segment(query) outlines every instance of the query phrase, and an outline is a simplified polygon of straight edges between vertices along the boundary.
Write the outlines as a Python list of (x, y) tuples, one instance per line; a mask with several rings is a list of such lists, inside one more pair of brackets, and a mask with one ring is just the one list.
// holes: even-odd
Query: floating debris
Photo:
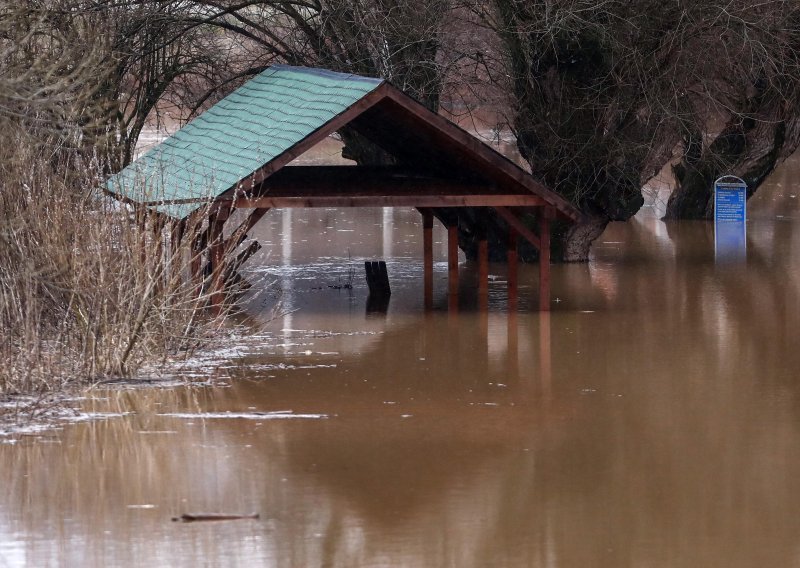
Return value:
[(245, 519), (260, 519), (260, 513), (244, 514), (220, 514), (212, 513), (190, 514), (185, 513), (176, 517), (172, 517), (172, 522), (187, 522), (210, 521), (240, 520)]
[(227, 412), (189, 413), (162, 413), (157, 416), (187, 419), (247, 419), (266, 420), (289, 419), (326, 419), (330, 416), (326, 414), (295, 414), (290, 411), (279, 411), (275, 412), (253, 412), (247, 413)]

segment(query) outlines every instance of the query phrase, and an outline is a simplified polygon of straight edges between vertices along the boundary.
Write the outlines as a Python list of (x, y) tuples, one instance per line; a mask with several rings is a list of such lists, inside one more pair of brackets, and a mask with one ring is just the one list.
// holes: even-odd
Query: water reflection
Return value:
[[(704, 223), (663, 224), (651, 216), (608, 228), (588, 265), (556, 266), (553, 271), (554, 312), (536, 313), (536, 268), (521, 267), (518, 309), (507, 310), (504, 266), (493, 266), (487, 310), (479, 310), (473, 267), (463, 262), (459, 313), (448, 313), (444, 231), (435, 227), (435, 310), (423, 310), (420, 215), (410, 210), (370, 210), (347, 215), (340, 212), (271, 212), (259, 229), (265, 248), (262, 267), (253, 274), (277, 279), (285, 304), (295, 310), (270, 323), (263, 337), (224, 362), (215, 373), (224, 380), (215, 386), (105, 392), (85, 403), (87, 410), (126, 413), (122, 418), (65, 426), (63, 430), (0, 446), (0, 565), (190, 566), (211, 564), (289, 566), (786, 566), (796, 564), (800, 498), (800, 354), (793, 334), (800, 326), (800, 267), (797, 223), (776, 218), (775, 200), (764, 198), (766, 205), (751, 209), (747, 263), (727, 266), (714, 265), (713, 231)], [(366, 317), (366, 284), (358, 278), (350, 292), (327, 287), (347, 274), (346, 250), (353, 262), (386, 257), (392, 277), (392, 301), (385, 317)], [(260, 521), (184, 525), (170, 522), (172, 515), (197, 511), (262, 513)], [(252, 414), (292, 410), (298, 419), (254, 419)], [(249, 418), (203, 418), (204, 413), (247, 413)]]

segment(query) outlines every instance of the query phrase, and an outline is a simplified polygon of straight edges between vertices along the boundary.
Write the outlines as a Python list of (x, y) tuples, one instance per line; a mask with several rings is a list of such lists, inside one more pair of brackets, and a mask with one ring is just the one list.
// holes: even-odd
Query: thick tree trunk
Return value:
[(684, 154), (680, 163), (674, 166), (675, 187), (668, 201), (664, 219), (707, 219), (713, 217), (713, 182), (722, 175), (735, 175), (742, 178), (748, 185), (747, 198), (751, 197), (767, 177), (781, 161), (793, 153), (800, 144), (800, 119), (786, 109), (787, 103), (780, 99), (766, 97), (763, 85), (760, 91), (748, 100), (746, 112), (733, 115), (723, 130), (707, 147), (703, 147), (702, 133), (696, 133), (684, 142)]
[(343, 158), (355, 161), (358, 165), (395, 165), (396, 161), (392, 156), (353, 129), (346, 127), (338, 130), (344, 144), (341, 154)]
[(554, 250), (553, 256), (563, 262), (588, 262), (592, 243), (602, 234), (609, 222), (607, 216), (595, 216), (586, 218), (583, 222), (564, 226), (561, 231), (557, 231), (553, 238)]
[(713, 183), (720, 176), (730, 174), (740, 176), (748, 185), (748, 198), (753, 195), (766, 177), (772, 172), (784, 153), (786, 127), (785, 123), (761, 124), (757, 129), (754, 121), (737, 121), (737, 124), (728, 125), (699, 157), (696, 152), (685, 152), (681, 162), (673, 167), (676, 185), (668, 201), (664, 219), (709, 219), (713, 214)]

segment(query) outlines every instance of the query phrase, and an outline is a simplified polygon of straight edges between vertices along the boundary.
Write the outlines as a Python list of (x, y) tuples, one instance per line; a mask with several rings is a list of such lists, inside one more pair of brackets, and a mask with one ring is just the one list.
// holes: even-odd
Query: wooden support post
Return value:
[(552, 395), (552, 375), (551, 330), (551, 313), (544, 311), (539, 314), (539, 344), (540, 366), (540, 379), (543, 396), (545, 400), (549, 400)]
[(516, 383), (519, 378), (519, 333), (518, 314), (516, 309), (509, 309), (507, 316), (507, 342), (506, 369), (507, 379)]
[(173, 255), (177, 255), (186, 231), (187, 222), (186, 218), (182, 220), (172, 223), (171, 230), (171, 235), (170, 239), (171, 243), (171, 250)]
[(191, 281), (196, 288), (196, 297), (199, 298), (203, 295), (205, 284), (205, 275), (203, 272), (203, 258), (209, 242), (209, 236), (210, 226), (204, 228), (205, 218), (205, 211), (191, 215), (188, 219), (188, 233), (190, 236), (190, 257), (189, 261)]
[(424, 305), (426, 310), (431, 310), (433, 306), (433, 238), (432, 234), (433, 224), (433, 213), (428, 209), (421, 210), (423, 218), (423, 246), (424, 298)]
[(170, 240), (169, 270), (168, 277), (169, 286), (177, 286), (182, 280), (183, 266), (181, 250), (180, 246), (186, 231), (187, 219), (171, 223)]
[(540, 311), (550, 311), (550, 221), (553, 215), (553, 210), (550, 206), (541, 208), (539, 219), (539, 237), (540, 241), (539, 274), (540, 278), (539, 287), (539, 303)]
[(512, 228), (534, 246), (538, 251), (541, 247), (540, 238), (532, 232), (518, 217), (507, 208), (503, 207), (494, 207), (497, 214), (507, 222), (510, 228)]
[(517, 239), (517, 232), (513, 227), (509, 227), (507, 242), (507, 270), (508, 292), (508, 307), (509, 311), (515, 311), (517, 306), (518, 294), (518, 262)]
[(152, 276), (155, 281), (155, 285), (154, 290), (158, 293), (162, 292), (164, 288), (165, 276), (165, 271), (163, 233), (165, 222), (164, 217), (154, 212), (151, 216), (151, 227), (153, 240), (152, 251)]
[(226, 288), (232, 280), (243, 281), (241, 277), (237, 277), (238, 271), (244, 263), (256, 253), (261, 250), (262, 246), (258, 241), (252, 241), (246, 248), (238, 253), (233, 259), (225, 264), (223, 277)]
[(225, 251), (224, 249), (223, 232), (224, 224), (228, 217), (229, 210), (223, 208), (211, 215), (209, 219), (209, 262), (211, 273), (209, 290), (210, 298), (210, 306), (213, 314), (218, 316), (221, 312), (224, 304), (225, 296), (225, 289), (223, 277)]
[(459, 285), (458, 280), (458, 227), (455, 223), (448, 226), (448, 268), (449, 290), (449, 295), (452, 303), (453, 298), (457, 298)]
[(478, 290), (479, 308), (482, 310), (488, 310), (488, 278), (489, 274), (488, 243), (486, 225), (479, 226), (478, 253)]
[(150, 238), (148, 232), (148, 221), (149, 215), (147, 209), (144, 207), (135, 207), (134, 213), (135, 217), (135, 223), (139, 230), (139, 239), (138, 243), (139, 247), (139, 260), (142, 270), (146, 271), (148, 266), (148, 245)]

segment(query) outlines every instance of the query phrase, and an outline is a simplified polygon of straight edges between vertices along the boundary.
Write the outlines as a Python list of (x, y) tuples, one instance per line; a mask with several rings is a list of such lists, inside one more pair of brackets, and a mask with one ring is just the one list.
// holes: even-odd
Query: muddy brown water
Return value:
[[(553, 312), (547, 317), (534, 312), (535, 268), (523, 268), (519, 310), (507, 311), (503, 265), (493, 265), (488, 311), (477, 309), (474, 266), (462, 261), (459, 312), (447, 311), (444, 231), (436, 227), (436, 310), (423, 312), (420, 218), (413, 210), (272, 211), (257, 230), (265, 249), (251, 269), (251, 279), (271, 285), (250, 299), (250, 310), (263, 327), (256, 338), (238, 337), (182, 373), (216, 377), (202, 386), (99, 390), (81, 404), (101, 417), (34, 434), (1, 438), (0, 449), (0, 566), (518, 566), (551, 567), (791, 566), (800, 564), (800, 215), (799, 160), (782, 168), (752, 202), (747, 263), (715, 265), (712, 229), (704, 223), (661, 223), (651, 207), (630, 223), (612, 225), (598, 241), (591, 264), (553, 267)], [(394, 291), (386, 313), (367, 313), (362, 260), (386, 258)], [(260, 514), (260, 518), (206, 523), (173, 523), (171, 517), (197, 513)], [(280, 297), (284, 312), (270, 323), (265, 312)], [(348, 282), (350, 267), (356, 269), (352, 290), (332, 288)]]

